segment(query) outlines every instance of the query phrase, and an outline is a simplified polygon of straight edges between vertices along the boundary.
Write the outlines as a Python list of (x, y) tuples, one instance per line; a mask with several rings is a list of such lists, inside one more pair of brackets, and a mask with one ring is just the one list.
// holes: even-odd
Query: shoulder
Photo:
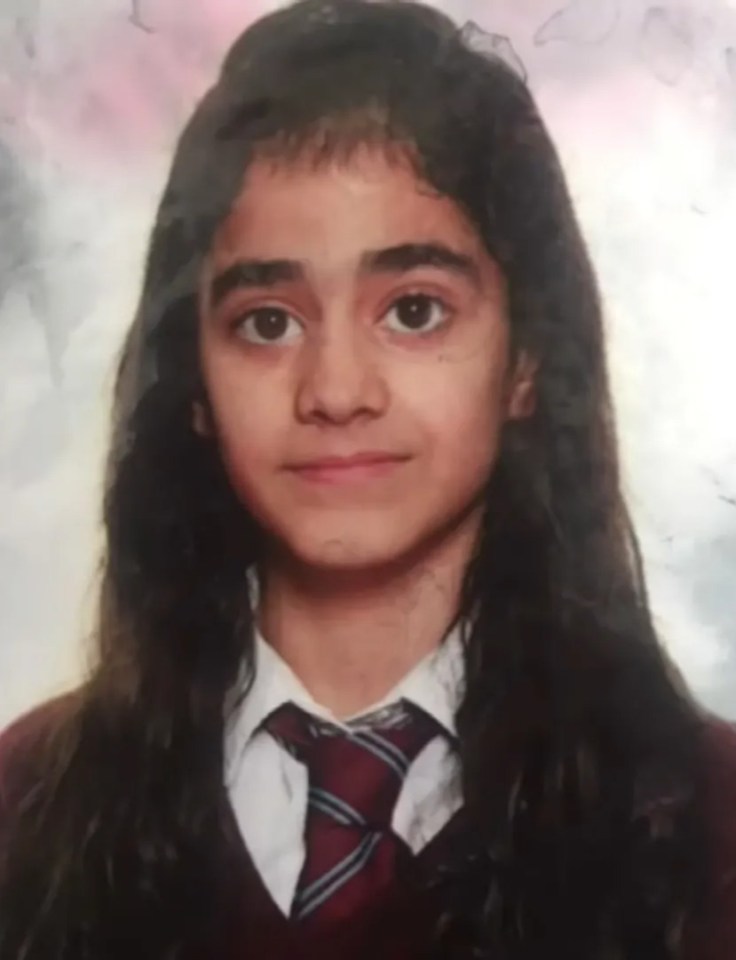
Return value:
[(716, 718), (709, 718), (703, 729), (703, 746), (707, 772), (707, 780), (710, 788), (727, 789), (736, 792), (736, 723)]
[(731, 960), (736, 954), (736, 724), (710, 717), (704, 726), (702, 742), (703, 778), (702, 783), (707, 845), (707, 863), (709, 878), (708, 902), (692, 939), (688, 960)]
[(705, 802), (713, 853), (716, 884), (718, 888), (731, 887), (734, 899), (734, 907), (736, 913), (736, 724), (720, 720), (710, 720), (705, 726), (703, 740)]
[(27, 777), (33, 765), (33, 760), (42, 744), (51, 737), (76, 698), (74, 694), (66, 694), (48, 701), (32, 709), (18, 717), (0, 733), (0, 813), (6, 813), (22, 784), (27, 784)]

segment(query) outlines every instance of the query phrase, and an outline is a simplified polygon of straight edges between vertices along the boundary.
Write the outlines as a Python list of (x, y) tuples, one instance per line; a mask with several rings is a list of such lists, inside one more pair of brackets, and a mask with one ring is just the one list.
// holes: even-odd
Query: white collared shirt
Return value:
[[(254, 680), (247, 694), (228, 717), (225, 748), (225, 779), (230, 800), (244, 843), (267, 889), (283, 913), (288, 916), (305, 855), (303, 835), (307, 804), (308, 778), (307, 768), (283, 749), (260, 725), (278, 706), (290, 701), (319, 718), (342, 727), (348, 720), (339, 721), (329, 710), (315, 701), (289, 666), (256, 630), (254, 638)], [(405, 699), (423, 709), (447, 731), (448, 737), (438, 734), (416, 757), (406, 775), (393, 815), (392, 828), (416, 853), (437, 834), (462, 804), (459, 764), (450, 738), (455, 735), (455, 715), (462, 692), (463, 660), (459, 627), (454, 628), (437, 649), (425, 657), (381, 701), (360, 712), (360, 717)]]

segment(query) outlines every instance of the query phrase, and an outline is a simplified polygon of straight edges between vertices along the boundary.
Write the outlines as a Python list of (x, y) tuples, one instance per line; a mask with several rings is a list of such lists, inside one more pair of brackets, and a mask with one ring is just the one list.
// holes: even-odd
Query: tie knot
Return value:
[(293, 704), (285, 704), (269, 716), (264, 725), (270, 734), (309, 770), (309, 810), (344, 826), (388, 829), (404, 778), (413, 760), (439, 731), (437, 723), (421, 710), (402, 700), (396, 709), (376, 715), (374, 724), (365, 718), (346, 729), (317, 719)]

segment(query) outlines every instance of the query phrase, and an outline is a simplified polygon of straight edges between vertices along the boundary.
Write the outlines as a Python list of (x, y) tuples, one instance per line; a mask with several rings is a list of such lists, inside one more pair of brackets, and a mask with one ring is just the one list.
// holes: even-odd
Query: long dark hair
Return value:
[(442, 894), (435, 939), (439, 956), (678, 958), (683, 921), (694, 908), (703, 857), (698, 785), (700, 716), (668, 664), (652, 627), (638, 549), (621, 492), (597, 287), (557, 156), (524, 81), (499, 58), (478, 51), (449, 18), (423, 5), (395, 0), (304, 0), (259, 20), (239, 38), (180, 139), (151, 240), (140, 307), (125, 346), (117, 381), (104, 513), (107, 547), (103, 565), (96, 663), (90, 677), (25, 751), (0, 881), (0, 958), (178, 957), (214, 936), (227, 908), (227, 800), (223, 785), (223, 735), (228, 691), (251, 674), (251, 613), (243, 573), (260, 556), (260, 531), (230, 490), (215, 443), (192, 430), (192, 404), (205, 399), (198, 365), (196, 290), (203, 259), (254, 158), (309, 156), (315, 164), (344, 162), (365, 143), (410, 157), (420, 178), (459, 204), (502, 267), (508, 281), (513, 344), (528, 349), (540, 361), (536, 414), (506, 428), (498, 464), (489, 480), (482, 532), (465, 577), (460, 614), (478, 613), (466, 638), (467, 688), (457, 721), (471, 844), (431, 880)]

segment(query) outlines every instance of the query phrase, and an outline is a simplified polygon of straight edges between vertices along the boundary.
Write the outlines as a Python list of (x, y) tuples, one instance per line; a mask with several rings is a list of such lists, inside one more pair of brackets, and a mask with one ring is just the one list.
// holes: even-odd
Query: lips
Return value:
[(345, 480), (377, 478), (391, 473), (410, 457), (404, 455), (400, 455), (379, 451), (367, 451), (345, 456), (328, 456), (297, 462), (289, 465), (288, 469), (305, 479), (326, 482), (336, 482)]

